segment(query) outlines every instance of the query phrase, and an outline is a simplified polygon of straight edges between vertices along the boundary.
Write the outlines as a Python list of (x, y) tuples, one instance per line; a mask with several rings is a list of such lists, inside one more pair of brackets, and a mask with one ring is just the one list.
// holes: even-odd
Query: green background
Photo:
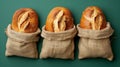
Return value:
[[(0, 67), (35, 67), (114, 67), (120, 67), (120, 0), (0, 0)], [(111, 62), (105, 59), (101, 58), (94, 59), (90, 59), (78, 60), (78, 48), (77, 48), (79, 37), (76, 36), (75, 39), (75, 58), (74, 60), (70, 60), (52, 59), (44, 59), (46, 60), (38, 59), (32, 59), (20, 57), (6, 57), (5, 54), (5, 49), (7, 37), (5, 34), (5, 30), (8, 24), (10, 24), (12, 20), (12, 17), (14, 13), (17, 9), (26, 7), (31, 8), (32, 8), (38, 13), (39, 17), (39, 24), (40, 30), (45, 23), (46, 19), (46, 18), (48, 14), (51, 9), (57, 6), (63, 6), (67, 8), (71, 11), (74, 18), (75, 25), (79, 23), (82, 11), (88, 6), (93, 6), (91, 5), (99, 6), (103, 11), (106, 17), (107, 21), (109, 21), (111, 25), (115, 31), (112, 37), (111, 36), (111, 41), (112, 47), (114, 54), (114, 60)], [(40, 38), (38, 45), (38, 50), (40, 54), (40, 52), (43, 38)]]

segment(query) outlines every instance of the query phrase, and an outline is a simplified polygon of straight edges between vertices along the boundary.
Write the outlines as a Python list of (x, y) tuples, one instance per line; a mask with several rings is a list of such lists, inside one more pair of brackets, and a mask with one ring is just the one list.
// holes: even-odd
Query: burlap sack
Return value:
[(8, 37), (6, 45), (6, 51), (5, 55), (8, 56), (14, 56), (12, 55), (18, 56), (32, 58), (38, 58), (38, 54), (36, 42), (39, 40), (40, 29), (39, 28), (36, 32), (32, 33), (23, 33), (17, 32), (11, 29), (11, 25), (9, 24), (7, 28), (7, 29), (6, 33)]
[(76, 34), (77, 31), (76, 30), (75, 25), (73, 29), (72, 27), (72, 29), (61, 32), (57, 32), (59, 33), (45, 31), (45, 25), (42, 29), (41, 37), (42, 36), (44, 38), (42, 48), (40, 55), (40, 58), (46, 58), (50, 57), (53, 58), (68, 59), (74, 59), (74, 38)]
[(107, 23), (107, 27), (105, 29), (99, 30), (88, 30), (80, 28), (78, 24), (77, 26), (78, 34), (79, 37), (81, 37), (79, 41), (79, 46), (78, 44), (79, 52), (79, 59), (88, 58), (94, 58), (99, 57), (106, 58), (111, 61), (113, 58), (113, 54), (111, 48), (109, 37), (113, 34), (113, 30), (110, 25), (111, 24)]

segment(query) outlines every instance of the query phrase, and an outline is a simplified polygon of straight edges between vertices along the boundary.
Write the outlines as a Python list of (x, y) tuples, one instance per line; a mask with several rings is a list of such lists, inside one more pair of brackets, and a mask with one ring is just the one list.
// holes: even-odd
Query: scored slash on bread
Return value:
[(49, 14), (47, 18), (46, 23), (45, 29), (48, 31), (53, 32), (58, 32), (67, 30), (73, 28), (74, 25), (72, 16), (70, 12), (67, 8), (61, 7), (56, 7), (52, 9)]
[(12, 21), (12, 29), (18, 32), (29, 33), (36, 32), (38, 28), (38, 15), (37, 14), (33, 9), (29, 8), (22, 8), (20, 9), (19, 9), (14, 13)]
[[(59, 13), (56, 16), (55, 20), (53, 21), (54, 32), (64, 31), (66, 27), (65, 20), (67, 20), (65, 19), (65, 16), (63, 16), (64, 13), (63, 10), (59, 11)], [(62, 16), (63, 16), (63, 17)], [(61, 19), (62, 19), (62, 20)]]
[(27, 26), (28, 26), (29, 22), (27, 22), (24, 26), (22, 30), (21, 25), (25, 22), (23, 21), (27, 20), (28, 16), (28, 12), (25, 12), (20, 19), (18, 17), (19, 22), (18, 20), (18, 28), (20, 31), (20, 32), (24, 31)]
[(95, 6), (91, 6), (87, 8), (83, 11), (81, 20), (80, 21), (80, 27), (86, 29), (99, 30), (100, 30), (106, 27), (106, 23), (107, 25), (105, 17), (101, 9)]

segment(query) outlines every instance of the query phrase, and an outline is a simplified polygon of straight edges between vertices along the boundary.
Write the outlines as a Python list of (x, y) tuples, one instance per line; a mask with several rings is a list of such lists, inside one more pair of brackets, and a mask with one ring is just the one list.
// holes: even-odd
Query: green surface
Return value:
[[(0, 67), (114, 67), (120, 67), (120, 32), (120, 0), (0, 0)], [(75, 52), (75, 58), (74, 60), (70, 60), (52, 59), (47, 59), (43, 60), (39, 59), (32, 59), (20, 57), (6, 57), (5, 54), (5, 49), (7, 37), (4, 32), (8, 24), (10, 24), (12, 20), (12, 17), (15, 11), (20, 8), (27, 7), (32, 8), (38, 13), (39, 17), (39, 25), (41, 29), (44, 24), (45, 24), (46, 18), (48, 14), (51, 9), (57, 6), (63, 6), (70, 9), (72, 13), (74, 18), (75, 24), (78, 24), (81, 16), (82, 11), (88, 6), (92, 6), (90, 5), (95, 5), (101, 7), (107, 19), (107, 22), (108, 20), (115, 31), (113, 36), (111, 38), (112, 47), (114, 54), (115, 59), (111, 62), (108, 61), (108, 60), (100, 58), (94, 59), (92, 59), (78, 60), (78, 47), (77, 49), (78, 41), (79, 37), (75, 37), (75, 47), (76, 45)], [(40, 53), (42, 42), (42, 38), (40, 38), (40, 40), (38, 44), (38, 50)]]

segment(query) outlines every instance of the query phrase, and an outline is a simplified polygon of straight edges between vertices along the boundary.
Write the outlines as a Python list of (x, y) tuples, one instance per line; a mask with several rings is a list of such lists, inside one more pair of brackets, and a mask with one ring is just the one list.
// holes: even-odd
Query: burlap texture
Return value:
[(49, 32), (45, 30), (45, 25), (42, 29), (41, 37), (42, 36), (44, 38), (42, 47), (40, 55), (40, 58), (46, 58), (50, 57), (53, 58), (68, 59), (74, 59), (74, 38), (76, 34), (77, 31), (76, 30), (75, 25), (73, 29), (72, 27), (72, 29), (61, 32), (56, 33), (54, 32)]
[(99, 57), (106, 58), (111, 61), (113, 59), (113, 55), (110, 43), (109, 37), (113, 34), (113, 30), (110, 25), (111, 24), (107, 23), (107, 27), (105, 29), (99, 30), (93, 30), (83, 29), (79, 27), (79, 24), (77, 25), (78, 35), (80, 38), (78, 46), (79, 50), (79, 54), (78, 58), (80, 59), (87, 58), (95, 58)]
[(6, 34), (8, 37), (6, 45), (6, 50), (5, 55), (8, 56), (15, 56), (13, 55), (18, 56), (30, 58), (38, 58), (38, 54), (36, 42), (39, 40), (40, 29), (39, 28), (36, 32), (32, 33), (23, 33), (17, 32), (11, 29), (11, 25), (9, 24), (6, 31)]

